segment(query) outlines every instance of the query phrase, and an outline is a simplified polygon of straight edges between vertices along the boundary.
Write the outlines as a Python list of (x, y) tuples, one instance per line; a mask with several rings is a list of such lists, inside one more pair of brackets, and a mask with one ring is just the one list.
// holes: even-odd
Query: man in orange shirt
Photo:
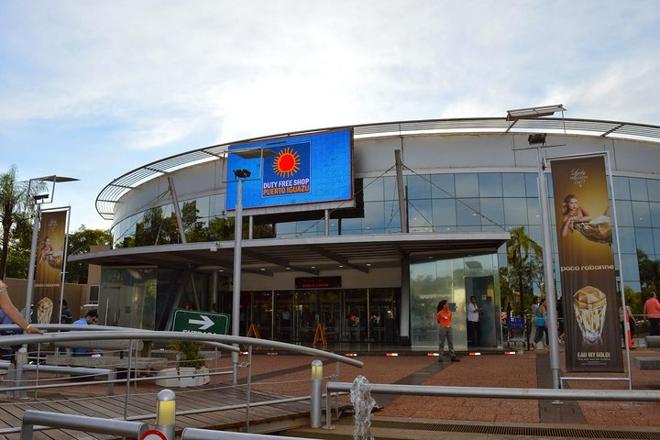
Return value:
[(439, 328), (439, 357), (438, 362), (443, 362), (445, 340), (446, 338), (450, 356), (452, 362), (459, 362), (455, 355), (453, 345), (452, 318), (452, 313), (449, 309), (448, 304), (446, 300), (442, 300), (438, 303), (436, 317)]
[(645, 315), (649, 319), (651, 328), (650, 331), (650, 335), (655, 336), (660, 335), (660, 302), (657, 298), (655, 292), (652, 292), (650, 298), (645, 301), (643, 310)]

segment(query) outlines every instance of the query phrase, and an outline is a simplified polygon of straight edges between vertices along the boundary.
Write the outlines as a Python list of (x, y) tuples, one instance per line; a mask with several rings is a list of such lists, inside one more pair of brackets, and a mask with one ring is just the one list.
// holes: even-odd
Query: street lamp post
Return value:
[(32, 182), (51, 182), (52, 186), (50, 192), (46, 194), (40, 194), (33, 197), (36, 207), (32, 230), (31, 247), (29, 263), (27, 284), (26, 293), (25, 320), (29, 323), (31, 322), (31, 310), (33, 298), (34, 280), (34, 275), (36, 259), (36, 252), (39, 229), (40, 225), (41, 205), (47, 203), (52, 203), (54, 195), (55, 184), (67, 182), (78, 181), (76, 178), (66, 177), (53, 175), (30, 179), (28, 186), (28, 192), (29, 194)]
[[(233, 280), (232, 303), (232, 336), (239, 336), (240, 330), (240, 312), (241, 272), (242, 254), (241, 250), (242, 242), (242, 200), (243, 180), (250, 177), (250, 171), (245, 169), (234, 170), (234, 174), (237, 180), (237, 194), (235, 214), (234, 243)], [(238, 379), (238, 352), (232, 352), (232, 381), (233, 385), (237, 385)]]

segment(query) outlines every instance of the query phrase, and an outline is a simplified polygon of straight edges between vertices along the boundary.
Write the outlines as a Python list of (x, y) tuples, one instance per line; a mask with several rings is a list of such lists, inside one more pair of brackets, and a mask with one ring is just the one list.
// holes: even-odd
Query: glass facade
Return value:
[(157, 268), (103, 268), (101, 278), (101, 286), (99, 296), (99, 324), (126, 327), (149, 329), (154, 329), (156, 324)]
[(478, 329), (479, 347), (496, 348), (502, 346), (502, 337), (500, 321), (500, 297), (497, 254), (450, 259), (421, 261), (412, 263), (410, 268), (411, 290), (411, 345), (416, 348), (422, 348), (435, 350), (438, 342), (436, 316), (438, 301), (447, 300), (453, 313), (452, 326), (454, 333), (454, 349), (459, 350), (467, 350), (467, 323), (466, 308), (471, 296), (476, 296), (478, 306), (481, 310)]
[[(536, 173), (487, 172), (483, 173), (444, 173), (406, 176), (410, 232), (447, 232), (500, 231), (522, 226), (535, 241), (542, 245), (542, 233)], [(635, 291), (640, 291), (637, 248), (654, 261), (660, 256), (660, 180), (616, 176), (613, 179), (622, 257), (622, 271), (624, 283)], [(330, 223), (330, 235), (369, 234), (395, 233), (400, 231), (399, 206), (395, 176), (362, 179), (362, 199), (363, 217), (332, 219)], [(118, 222), (112, 229), (115, 246), (136, 246), (179, 242), (172, 206), (168, 204), (133, 215)], [(191, 241), (233, 240), (233, 219), (224, 217), (224, 195), (213, 195), (180, 202), (187, 239)], [(306, 220), (262, 225), (256, 217), (253, 238), (275, 237), (286, 238), (321, 236), (325, 233), (323, 220)], [(500, 265), (506, 264), (505, 250), (500, 249)], [(554, 218), (552, 235), (554, 241)], [(247, 223), (243, 234), (247, 234)], [(550, 191), (551, 182), (547, 175)]]

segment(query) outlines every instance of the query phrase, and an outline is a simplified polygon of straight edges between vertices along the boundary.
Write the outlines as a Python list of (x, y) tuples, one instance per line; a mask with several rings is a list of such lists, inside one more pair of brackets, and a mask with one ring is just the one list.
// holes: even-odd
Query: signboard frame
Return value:
[[(249, 211), (250, 215), (274, 214), (300, 211), (351, 208), (355, 207), (354, 168), (354, 139), (352, 127), (343, 127), (308, 133), (302, 133), (289, 136), (276, 136), (266, 139), (236, 144), (227, 147), (228, 158), (226, 162), (227, 190), (225, 201), (225, 209), (228, 216), (233, 216), (235, 212), (236, 194), (236, 181), (231, 170), (238, 168), (246, 168), (251, 172), (251, 176), (243, 180), (243, 211)], [(277, 196), (268, 196), (264, 201), (271, 199), (271, 203), (253, 204), (256, 193), (261, 199), (264, 175), (264, 166), (266, 159), (263, 154), (256, 154), (253, 158), (243, 159), (237, 156), (241, 151), (260, 150), (278, 150), (292, 145), (310, 142), (310, 184), (312, 188), (323, 188), (326, 193), (331, 194), (329, 187), (332, 183), (329, 179), (337, 176), (330, 173), (329, 166), (322, 163), (314, 165), (318, 160), (328, 159), (329, 151), (314, 150), (314, 141), (322, 145), (330, 141), (323, 138), (346, 135), (348, 143), (346, 153), (348, 182), (344, 182), (341, 190), (348, 193), (337, 196), (327, 196), (312, 198), (312, 193), (304, 200), (287, 203), (278, 202)], [(319, 173), (326, 173), (325, 180), (320, 179)], [(326, 156), (316, 157), (320, 154)]]
[[(228, 335), (231, 321), (231, 315), (219, 313), (208, 312), (195, 310), (175, 309), (171, 327), (172, 331), (209, 334)], [(177, 320), (181, 321), (190, 320), (193, 318), (198, 318), (200, 319), (195, 319), (196, 323), (192, 324), (200, 327), (197, 329), (191, 329), (185, 328), (177, 329)], [(221, 323), (215, 321), (214, 318), (225, 321), (224, 332), (206, 331), (204, 327), (211, 328)], [(181, 327), (186, 327), (182, 325)]]

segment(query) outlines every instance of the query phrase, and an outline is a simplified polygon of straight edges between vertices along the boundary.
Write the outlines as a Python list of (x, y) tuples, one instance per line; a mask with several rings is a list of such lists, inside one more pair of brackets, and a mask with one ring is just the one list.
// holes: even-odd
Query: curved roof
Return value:
[[(442, 119), (381, 123), (352, 126), (355, 139), (404, 135), (441, 133), (445, 134), (476, 133), (527, 133), (534, 132), (561, 133), (656, 142), (660, 143), (660, 126), (614, 121), (547, 117), (545, 118), (521, 119), (510, 121), (505, 118), (476, 118)], [(230, 145), (328, 130), (347, 127), (330, 128), (281, 134), (248, 139), (200, 148), (161, 159), (132, 170), (115, 179), (104, 187), (96, 198), (96, 210), (106, 220), (113, 220), (115, 205), (121, 197), (129, 191), (154, 178), (174, 171), (221, 158)]]

